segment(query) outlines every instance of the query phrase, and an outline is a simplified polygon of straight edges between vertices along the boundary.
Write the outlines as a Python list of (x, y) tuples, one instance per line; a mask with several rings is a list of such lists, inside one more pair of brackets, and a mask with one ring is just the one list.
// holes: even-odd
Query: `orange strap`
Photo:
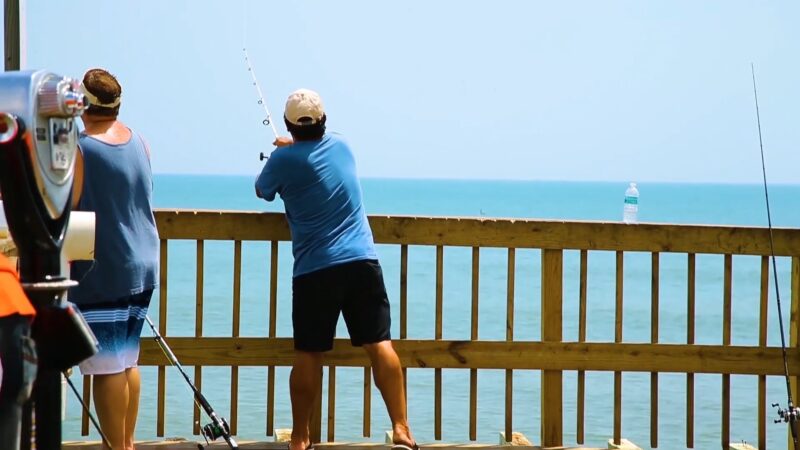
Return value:
[(35, 316), (35, 310), (26, 296), (20, 284), (17, 272), (9, 260), (5, 256), (0, 254), (0, 317), (10, 316), (16, 314), (27, 316)]

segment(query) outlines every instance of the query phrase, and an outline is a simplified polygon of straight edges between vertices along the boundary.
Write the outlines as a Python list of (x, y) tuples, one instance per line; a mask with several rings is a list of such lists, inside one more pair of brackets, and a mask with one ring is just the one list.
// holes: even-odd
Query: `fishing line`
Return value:
[(778, 408), (779, 419), (774, 420), (775, 424), (783, 422), (789, 423), (795, 449), (798, 449), (798, 432), (797, 428), (798, 414), (798, 410), (793, 403), (788, 365), (787, 353), (779, 287), (778, 281), (776, 259), (774, 249), (774, 244), (769, 197), (765, 164), (765, 160), (757, 92), (755, 72), (753, 63), (751, 63), (751, 68), (759, 141), (764, 190), (768, 224), (770, 254), (772, 265), (773, 277), (776, 293), (776, 297), (783, 363), (784, 375), (787, 391), (787, 408), (783, 410), (777, 402), (771, 405)]
[[(252, 78), (252, 83), (256, 90), (257, 94), (257, 102), (264, 109), (265, 117), (262, 121), (263, 126), (270, 127), (275, 140), (279, 138), (278, 132), (273, 122), (271, 114), (254, 70), (251, 63), (247, 49), (247, 0), (243, 0), (243, 13), (242, 17), (243, 25), (243, 36), (242, 45), (246, 67)], [(259, 158), (261, 160), (268, 159), (268, 156), (261, 152), (260, 151)]]
[(271, 114), (268, 108), (254, 70), (251, 64), (246, 46), (243, 47), (244, 57), (248, 71), (252, 77), (253, 83), (258, 95), (258, 104), (263, 107), (266, 117), (262, 120), (262, 124), (271, 128), (273, 134), (276, 140), (278, 137), (278, 133), (272, 120)]
[(98, 423), (87, 404), (83, 400), (73, 383), (65, 370), (62, 374), (71, 388), (84, 410), (102, 439), (104, 445), (108, 446), (108, 448), (112, 448), (110, 442), (106, 436), (101, 429)]

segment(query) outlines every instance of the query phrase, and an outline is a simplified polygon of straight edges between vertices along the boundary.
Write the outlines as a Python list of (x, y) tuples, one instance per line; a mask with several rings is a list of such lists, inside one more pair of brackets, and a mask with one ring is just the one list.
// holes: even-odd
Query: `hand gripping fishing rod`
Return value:
[(787, 391), (787, 405), (786, 409), (782, 409), (778, 403), (773, 403), (771, 407), (776, 407), (779, 418), (774, 420), (774, 423), (788, 423), (789, 425), (795, 450), (799, 449), (798, 444), (798, 418), (800, 411), (793, 402), (788, 366), (786, 346), (778, 281), (772, 227), (770, 207), (768, 191), (762, 135), (755, 74), (753, 62), (751, 65), (751, 69), (753, 84), (755, 105), (757, 121), (765, 198), (767, 213), (770, 250), (774, 284), (775, 285), (782, 354), (783, 359), (784, 373)]
[[(228, 445), (232, 450), (236, 450), (239, 448), (237, 443), (231, 435), (230, 427), (225, 419), (217, 414), (203, 395), (192, 382), (184, 370), (174, 354), (154, 325), (150, 318), (146, 314), (145, 318), (153, 333), (156, 341), (172, 365), (177, 368), (193, 392), (195, 401), (206, 413), (212, 422), (201, 427), (201, 433), (208, 444), (220, 437), (224, 439)], [(203, 446), (198, 443), (198, 449), (203, 450)]]
[[(246, 47), (243, 47), (244, 56), (248, 71), (250, 74), (253, 81), (253, 85), (257, 92), (258, 98), (257, 103), (263, 107), (266, 117), (262, 120), (262, 124), (271, 128), (273, 134), (276, 140), (278, 139), (278, 133), (272, 120), (271, 114), (268, 108), (261, 89), (249, 59), (249, 56)], [(260, 160), (269, 159), (263, 152), (260, 152), (259, 157)]]

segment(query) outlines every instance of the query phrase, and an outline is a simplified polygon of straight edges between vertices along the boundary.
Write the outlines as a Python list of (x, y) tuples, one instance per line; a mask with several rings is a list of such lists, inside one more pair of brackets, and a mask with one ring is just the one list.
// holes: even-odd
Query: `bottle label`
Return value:
[(638, 197), (628, 196), (626, 196), (623, 203), (633, 205), (638, 205)]

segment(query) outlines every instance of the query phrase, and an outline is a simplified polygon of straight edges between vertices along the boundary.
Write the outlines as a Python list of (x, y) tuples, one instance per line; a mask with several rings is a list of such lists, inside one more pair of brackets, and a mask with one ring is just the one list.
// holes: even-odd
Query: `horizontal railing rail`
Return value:
[[(618, 222), (563, 221), (520, 219), (427, 217), (370, 215), (369, 220), (376, 243), (385, 244), (443, 246), (595, 250), (753, 255), (770, 255), (769, 232), (766, 227), (660, 224), (639, 223), (634, 226)], [(186, 239), (260, 241), (289, 241), (291, 237), (285, 217), (282, 213), (161, 210), (156, 213), (160, 238), (169, 240)], [(775, 256), (800, 256), (800, 229), (773, 228)]]

